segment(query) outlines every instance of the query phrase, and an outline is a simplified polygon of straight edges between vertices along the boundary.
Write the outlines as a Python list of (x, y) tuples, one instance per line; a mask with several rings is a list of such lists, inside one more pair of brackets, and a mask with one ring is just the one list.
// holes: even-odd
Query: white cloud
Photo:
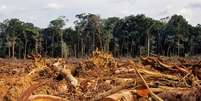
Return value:
[(0, 10), (3, 10), (7, 8), (7, 6), (5, 5), (0, 5)]
[(196, 9), (201, 9), (201, 1), (197, 1), (190, 3), (187, 7), (187, 8)]
[[(144, 14), (155, 19), (158, 19), (173, 15), (174, 14), (180, 14), (184, 16), (190, 22), (188, 23), (194, 24), (201, 23), (201, 16), (200, 12), (201, 4), (201, 0), (146, 0), (0, 0), (0, 22), (6, 19), (7, 18), (13, 18), (11, 17), (19, 18), (26, 21), (34, 23), (36, 26), (45, 27), (49, 24), (49, 21), (60, 16), (67, 16), (65, 17), (71, 20), (67, 23), (71, 23), (75, 20), (75, 16), (76, 14), (85, 13), (94, 13), (99, 15), (103, 18), (114, 16), (121, 17), (127, 16), (133, 14), (133, 15), (145, 13)], [(42, 5), (44, 6), (38, 6), (40, 5), (38, 4)]]
[(56, 3), (49, 3), (46, 7), (46, 8), (51, 9), (60, 9), (64, 8), (64, 6), (60, 4)]
[(187, 8), (183, 8), (177, 12), (179, 13), (177, 14), (183, 15), (187, 20), (191, 20), (193, 15), (193, 11), (191, 9)]
[(29, 16), (30, 21), (31, 20), (36, 20), (34, 21), (38, 20), (38, 16)]
[(164, 7), (165, 8), (161, 10), (158, 15), (161, 16), (165, 16), (169, 15), (169, 14), (173, 8), (172, 5), (166, 5), (168, 6)]

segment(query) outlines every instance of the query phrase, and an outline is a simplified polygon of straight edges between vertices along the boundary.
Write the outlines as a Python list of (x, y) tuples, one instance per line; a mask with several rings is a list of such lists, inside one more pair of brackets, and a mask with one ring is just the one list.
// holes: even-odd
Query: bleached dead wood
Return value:
[(29, 97), (28, 101), (68, 101), (63, 98), (57, 96), (47, 95), (33, 95)]
[(72, 69), (67, 67), (65, 64), (60, 63), (60, 61), (57, 62), (53, 64), (54, 68), (53, 69), (57, 72), (59, 72), (65, 75), (66, 79), (68, 79), (74, 87), (78, 86), (78, 81), (72, 74)]
[(123, 89), (125, 89), (131, 86), (131, 85), (135, 85), (135, 83), (136, 85), (135, 80), (131, 80), (133, 81), (128, 81), (119, 86), (116, 87), (111, 89), (111, 90), (105, 92), (100, 94), (89, 100), (90, 101), (95, 101), (100, 100), (104, 98), (117, 92)]
[[(132, 89), (124, 89), (120, 91), (106, 97), (99, 101), (120, 101), (118, 100), (125, 101), (134, 101), (136, 100), (134, 94), (137, 94), (138, 96), (138, 91), (140, 90)], [(183, 92), (188, 91), (192, 90), (189, 88), (177, 88), (165, 86), (160, 86), (157, 88), (150, 88), (150, 90), (154, 93), (160, 93), (172, 91), (173, 92), (178, 92), (176, 91), (180, 92), (185, 91)]]
[(26, 89), (24, 92), (23, 91), (21, 95), (18, 99), (18, 101), (68, 101), (63, 98), (55, 96), (49, 95), (42, 95), (44, 94), (36, 95), (32, 95), (33, 91), (45, 84), (49, 83), (51, 81), (45, 81), (47, 82), (38, 83), (40, 84), (35, 84)]
[(174, 65), (168, 65), (164, 63), (159, 60), (157, 60), (160, 66), (161, 66), (170, 70), (173, 70)]
[(191, 73), (189, 71), (183, 68), (176, 65), (169, 65), (164, 63), (159, 60), (158, 61), (159, 65), (163, 67), (173, 71), (177, 70), (178, 71), (186, 74)]
[(161, 72), (156, 72), (144, 69), (138, 69), (139, 73), (142, 73), (146, 75), (149, 75), (156, 78), (165, 78), (173, 80), (178, 80), (180, 79), (176, 76), (165, 74), (159, 73)]
[(99, 101), (121, 101), (119, 100), (124, 101), (134, 101), (134, 98), (132, 92), (128, 90), (124, 89), (125, 90), (122, 90), (105, 98), (104, 98), (101, 100)]
[(159, 101), (165, 101), (159, 97), (151, 90), (146, 82), (141, 74), (140, 74), (132, 61), (128, 61), (135, 66), (134, 67), (134, 68), (136, 72), (140, 77), (143, 82), (148, 90), (149, 90), (150, 94), (154, 99), (154, 100)]

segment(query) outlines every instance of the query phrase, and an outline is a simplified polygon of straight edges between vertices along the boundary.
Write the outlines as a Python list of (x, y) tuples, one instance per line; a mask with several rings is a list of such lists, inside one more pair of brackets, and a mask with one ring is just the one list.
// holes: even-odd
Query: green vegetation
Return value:
[(65, 17), (60, 17), (56, 19), (51, 21), (48, 27), (43, 29), (35, 26), (31, 23), (27, 23), (19, 20), (20, 19), (7, 19), (0, 23), (0, 56), (4, 58), (26, 58), (27, 55), (33, 53), (38, 53), (44, 56), (49, 57), (81, 57), (89, 55), (91, 52), (97, 48), (108, 52), (109, 51), (115, 55), (113, 56), (130, 56), (134, 57), (143, 54), (148, 55), (153, 54), (169, 56), (183, 56), (187, 55), (189, 56), (196, 55), (201, 53), (201, 25), (199, 24), (195, 26), (190, 25), (183, 16), (179, 15), (174, 15), (169, 19), (165, 18), (160, 20), (155, 20), (144, 15), (132, 15), (124, 17), (125, 18), (111, 17), (106, 19), (102, 19), (98, 16), (94, 14), (80, 14), (76, 16), (77, 20), (74, 22), (75, 26), (74, 28), (64, 28), (66, 22)]

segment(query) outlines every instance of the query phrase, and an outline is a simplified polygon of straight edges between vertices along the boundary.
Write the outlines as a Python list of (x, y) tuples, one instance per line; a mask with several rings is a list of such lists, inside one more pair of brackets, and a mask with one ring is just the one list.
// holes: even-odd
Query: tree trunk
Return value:
[(148, 31), (147, 36), (147, 54), (149, 57), (150, 53), (150, 36)]
[(27, 52), (27, 40), (25, 40), (24, 51), (24, 60), (26, 58)]
[(18, 53), (18, 58), (22, 59), (21, 58), (21, 46), (19, 44)]
[(8, 50), (9, 60), (11, 56), (11, 50), (10, 49), (11, 47), (9, 45)]
[(65, 57), (64, 56), (64, 51), (63, 46), (64, 48), (63, 41), (63, 33), (61, 31), (61, 58)]
[(38, 40), (36, 38), (35, 43), (35, 52), (38, 53)]
[(94, 49), (95, 51), (95, 33), (92, 33), (92, 51), (89, 52), (89, 53), (93, 51)]
[(167, 56), (170, 56), (170, 46), (168, 46), (167, 52)]
[(84, 47), (83, 40), (81, 40), (81, 47), (80, 45), (81, 49), (81, 56), (83, 56), (84, 51)]
[(12, 42), (12, 57), (14, 60), (15, 54), (15, 42)]
[(51, 54), (53, 58), (54, 56), (54, 36), (52, 36), (52, 49)]
[(178, 45), (178, 57), (180, 53), (180, 52), (179, 48), (180, 50), (180, 43), (179, 38), (177, 43)]
[(45, 57), (47, 57), (47, 51), (48, 53), (47, 48), (47, 40), (45, 40)]
[(74, 43), (74, 57), (77, 57), (76, 45)]

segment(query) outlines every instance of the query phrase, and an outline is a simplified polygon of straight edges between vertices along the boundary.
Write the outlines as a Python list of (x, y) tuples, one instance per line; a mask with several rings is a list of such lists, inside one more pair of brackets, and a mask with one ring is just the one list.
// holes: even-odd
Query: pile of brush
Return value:
[(11, 84), (11, 86), (19, 86), (15, 88), (19, 95), (17, 98), (20, 101), (139, 101), (201, 101), (201, 90), (200, 86), (201, 82), (201, 65), (199, 60), (195, 60), (191, 62), (190, 60), (178, 58), (174, 58), (174, 60), (167, 60), (172, 58), (156, 56), (145, 57), (141, 57), (140, 62), (135, 62), (131, 59), (124, 60), (118, 59), (113, 58), (112, 54), (97, 50), (92, 53), (92, 55), (86, 60), (82, 60), (72, 64), (69, 64), (68, 60), (61, 59), (53, 60), (48, 60), (43, 58), (39, 55), (32, 55), (33, 63), (32, 67), (28, 73), (22, 77), (15, 83)]

